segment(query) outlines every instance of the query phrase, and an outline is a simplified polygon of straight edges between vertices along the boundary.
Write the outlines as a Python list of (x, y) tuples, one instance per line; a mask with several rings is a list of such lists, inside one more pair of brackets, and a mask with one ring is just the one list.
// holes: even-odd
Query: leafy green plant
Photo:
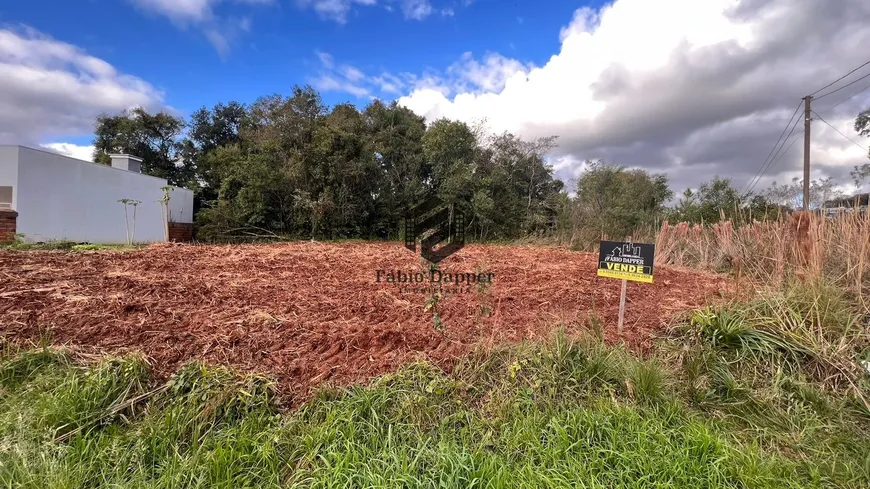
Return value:
[(572, 487), (580, 481), (588, 487), (644, 487), (777, 488), (832, 487), (863, 489), (870, 481), (866, 450), (870, 419), (857, 417), (837, 393), (787, 375), (773, 375), (752, 383), (738, 366), (720, 362), (710, 349), (693, 366), (697, 377), (713, 377), (707, 399), (697, 406), (682, 402), (688, 396), (678, 367), (667, 363), (669, 357), (640, 359), (619, 346), (609, 346), (592, 336), (571, 337), (562, 330), (546, 343), (514, 345), (462, 358), (450, 374), (429, 363), (413, 363), (364, 385), (325, 389), (300, 407), (283, 413), (277, 409), (271, 384), (264, 379), (198, 363), (185, 364), (167, 383), (150, 385), (137, 357), (84, 364), (48, 350), (9, 352), (2, 365), (4, 394), (0, 403), (0, 484), (11, 487), (336, 487)]

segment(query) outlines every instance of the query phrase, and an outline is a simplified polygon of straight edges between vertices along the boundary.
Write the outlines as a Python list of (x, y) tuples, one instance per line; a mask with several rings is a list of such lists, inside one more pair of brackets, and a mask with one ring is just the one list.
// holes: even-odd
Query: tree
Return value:
[(117, 115), (102, 115), (96, 120), (94, 146), (94, 162), (110, 164), (109, 154), (118, 153), (127, 153), (142, 158), (142, 173), (166, 179), (172, 185), (181, 186), (185, 185), (194, 186), (192, 180), (193, 174), (190, 168), (185, 165), (181, 155), (182, 145), (179, 138), (185, 125), (183, 120), (164, 112), (153, 114), (141, 107), (129, 110)]
[(734, 187), (731, 180), (715, 176), (712, 180), (702, 183), (696, 192), (688, 188), (667, 218), (692, 223), (712, 223), (717, 222), (724, 218), (739, 224), (751, 221), (775, 217), (779, 215), (780, 208), (772, 203), (763, 195), (740, 195), (739, 191)]
[(857, 164), (854, 168), (850, 173), (856, 188), (856, 190), (862, 187), (866, 178), (870, 176), (870, 164), (865, 164), (858, 166)]
[(185, 164), (195, 172), (198, 183), (199, 197), (207, 202), (216, 200), (220, 184), (220, 170), (212, 165), (213, 159), (209, 158), (209, 153), (218, 148), (242, 143), (240, 131), (250, 118), (246, 107), (238, 102), (231, 102), (227, 104), (218, 103), (211, 110), (203, 107), (192, 114), (187, 125), (187, 136), (182, 142), (182, 153)]
[(312, 224), (312, 233), (332, 238), (361, 237), (371, 237), (373, 233), (372, 224), (377, 212), (376, 200), (382, 180), (375, 156), (367, 151), (365, 137), (366, 128), (363, 116), (352, 104), (339, 104), (322, 119), (315, 132), (310, 153), (311, 157), (305, 159), (310, 166), (310, 194), (316, 198), (312, 203), (313, 217), (319, 221)]
[[(525, 141), (509, 133), (490, 137), (486, 142), (475, 166), (475, 180), (478, 184), (475, 201), (483, 199), (478, 216), (481, 225), (480, 238), (510, 238), (552, 230), (556, 224), (556, 213), (559, 208), (556, 195), (563, 191), (564, 184), (553, 177), (553, 168), (545, 162), (545, 155), (555, 147), (556, 137), (541, 138), (531, 141)], [(481, 214), (486, 209), (487, 214)]]
[[(803, 207), (803, 179), (794, 176), (790, 184), (778, 185), (775, 181), (772, 185), (764, 194), (771, 203), (791, 209), (799, 209)], [(837, 184), (831, 177), (810, 181), (810, 198), (809, 207), (815, 209), (821, 209), (825, 207), (829, 201), (836, 199), (842, 198), (844, 195), (842, 191), (836, 189)]]
[(870, 136), (870, 109), (867, 109), (859, 114), (856, 118), (854, 126), (855, 130), (862, 136)]
[(399, 238), (406, 210), (431, 192), (457, 204), (466, 216), (470, 236), (482, 239), (503, 239), (550, 231), (562, 222), (571, 203), (544, 156), (554, 147), (555, 137), (526, 141), (508, 133), (490, 137), (479, 127), (444, 119), (434, 122), (427, 128), (425, 119), (399, 104), (374, 101), (361, 111), (352, 104), (340, 104), (328, 109), (312, 87), (295, 87), (289, 95), (278, 94), (259, 98), (249, 107), (233, 101), (194, 111), (187, 124), (164, 113), (151, 114), (142, 109), (98, 120), (95, 142), (99, 159), (106, 160), (108, 152), (129, 152), (143, 157), (145, 173), (166, 177), (174, 184), (185, 182), (196, 189), (197, 219), (201, 239), (230, 240), (285, 236), (311, 239), (358, 238)]
[(663, 214), (665, 203), (673, 197), (673, 193), (668, 186), (667, 176), (660, 174), (652, 175), (641, 169), (628, 169), (622, 166), (605, 164), (601, 161), (587, 161), (587, 167), (577, 182), (577, 196), (575, 200), (577, 215), (580, 225), (591, 227), (600, 233), (616, 239), (627, 237), (644, 225), (654, 225), (657, 218)]
[(426, 130), (425, 119), (395, 102), (388, 104), (375, 100), (365, 108), (362, 115), (366, 126), (366, 151), (374, 156), (382, 179), (375, 198), (375, 202), (378, 208), (377, 218), (373, 225), (376, 235), (383, 238), (398, 237), (406, 208), (418, 202), (428, 189), (427, 184), (431, 176), (431, 166), (423, 156), (422, 140)]
[(431, 124), (422, 138), (422, 147), (424, 160), (431, 168), (430, 176), (425, 183), (428, 188), (436, 189), (443, 201), (458, 205), (459, 209), (469, 217), (473, 215), (472, 199), (474, 195), (475, 157), (478, 150), (478, 145), (475, 136), (465, 123), (440, 119)]
[(717, 222), (724, 216), (725, 219), (733, 219), (741, 213), (741, 198), (737, 189), (732, 185), (732, 181), (715, 176), (711, 181), (701, 184), (697, 192), (687, 191), (676, 207), (678, 219), (693, 223), (702, 222), (710, 223)]

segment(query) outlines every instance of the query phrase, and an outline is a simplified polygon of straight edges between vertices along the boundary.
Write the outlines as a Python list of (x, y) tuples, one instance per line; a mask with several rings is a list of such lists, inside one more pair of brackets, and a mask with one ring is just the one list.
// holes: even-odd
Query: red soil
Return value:
[[(423, 271), (420, 259), (397, 243), (354, 243), (334, 244), (304, 243), (230, 246), (158, 245), (131, 252), (0, 252), (0, 335), (17, 342), (36, 340), (47, 331), (53, 342), (110, 351), (141, 350), (151, 359), (156, 372), (165, 376), (191, 357), (276, 377), (284, 392), (304, 397), (311, 386), (327, 380), (345, 384), (388, 372), (413, 359), (428, 359), (446, 368), (474, 346), (547, 338), (561, 324), (570, 333), (586, 328), (593, 312), (599, 317), (607, 339), (615, 342), (620, 281), (596, 277), (596, 255), (553, 248), (469, 245), (440, 264), (442, 271), (495, 273), (493, 283), (482, 291), (473, 286), (470, 293), (443, 295), (436, 307), (444, 329), (435, 329), (432, 309), (426, 309), (428, 293), (402, 293), (397, 283), (376, 282), (377, 270)], [(654, 285), (629, 283), (624, 341), (639, 351), (649, 346), (651, 336), (665, 327), (674, 314), (717, 299), (727, 287), (722, 277), (700, 272), (657, 267)]]

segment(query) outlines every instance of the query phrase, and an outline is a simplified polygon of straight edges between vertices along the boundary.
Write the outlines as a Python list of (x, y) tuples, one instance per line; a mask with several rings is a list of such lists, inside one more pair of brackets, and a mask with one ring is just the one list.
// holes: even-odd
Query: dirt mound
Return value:
[[(427, 358), (447, 368), (473, 346), (549, 337), (554, 327), (561, 324), (570, 332), (584, 327), (593, 314), (599, 318), (609, 340), (615, 340), (620, 281), (595, 277), (596, 256), (556, 248), (469, 246), (439, 264), (442, 273), (493, 273), (491, 285), (450, 286), (434, 305), (431, 292), (404, 292), (408, 284), (387, 283), (388, 272), (419, 278), (430, 273), (417, 256), (395, 243), (357, 243), (327, 244), (308, 242), (270, 245), (206, 246), (183, 245), (155, 246), (128, 252), (0, 252), (0, 332), (12, 340), (35, 340), (47, 330), (52, 341), (108, 350), (140, 349), (151, 358), (158, 373), (166, 374), (193, 357), (277, 377), (286, 393), (304, 395), (310, 387), (328, 379), (345, 384), (392, 370), (416, 358)], [(663, 327), (673, 314), (721, 296), (725, 279), (699, 272), (660, 268), (654, 285), (629, 283), (624, 340), (637, 349), (648, 345), (651, 334)]]

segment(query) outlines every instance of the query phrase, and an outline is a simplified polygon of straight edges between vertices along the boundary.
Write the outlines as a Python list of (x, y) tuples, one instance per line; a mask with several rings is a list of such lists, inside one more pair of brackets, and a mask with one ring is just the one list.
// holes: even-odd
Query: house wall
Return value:
[[(136, 208), (134, 243), (143, 243), (164, 241), (164, 228), (161, 205), (157, 201), (163, 198), (162, 187), (167, 185), (166, 180), (20, 146), (18, 158), (18, 185), (14, 210), (18, 211), (17, 230), (29, 242), (59, 240), (105, 244), (122, 244), (126, 242), (125, 207), (118, 199), (133, 199), (141, 201)], [(170, 194), (170, 218), (183, 222), (192, 222), (193, 194), (190, 190), (177, 188)], [(131, 229), (133, 207), (129, 206), (127, 210)]]
[(0, 186), (9, 186), (13, 187), (13, 196), (12, 209), (15, 209), (18, 195), (18, 161), (19, 147), (15, 146), (0, 146)]

